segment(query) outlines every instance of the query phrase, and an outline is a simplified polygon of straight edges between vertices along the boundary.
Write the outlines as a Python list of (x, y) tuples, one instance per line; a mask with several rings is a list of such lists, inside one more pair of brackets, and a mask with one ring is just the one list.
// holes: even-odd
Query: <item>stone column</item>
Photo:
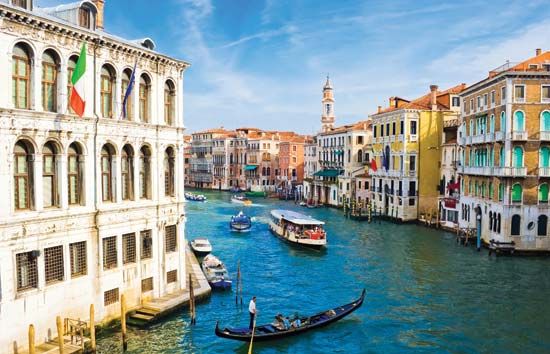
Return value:
[(38, 111), (43, 111), (42, 100), (42, 92), (41, 88), (42, 78), (42, 60), (38, 58), (36, 52), (32, 68), (31, 85), (30, 93), (31, 95), (30, 99), (31, 99), (30, 105), (31, 109)]
[(42, 175), (43, 167), (43, 161), (41, 153), (35, 153), (34, 156), (33, 170), (34, 184), (34, 209), (37, 211), (43, 211), (43, 173)]
[(63, 61), (60, 65), (57, 81), (58, 100), (57, 101), (57, 112), (62, 113), (67, 113), (68, 109), (69, 91), (68, 93), (67, 80), (69, 79), (67, 76), (67, 63)]

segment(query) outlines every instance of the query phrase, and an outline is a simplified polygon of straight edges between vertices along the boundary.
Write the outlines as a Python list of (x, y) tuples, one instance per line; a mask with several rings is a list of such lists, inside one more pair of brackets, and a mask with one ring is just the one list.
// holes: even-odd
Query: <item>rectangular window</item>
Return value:
[(550, 85), (542, 85), (541, 89), (542, 101), (543, 102), (550, 102)]
[(377, 130), (378, 126), (374, 126), (373, 131), (373, 137), (376, 138), (377, 136)]
[(361, 145), (362, 143), (363, 145), (363, 136), (357, 136), (357, 144)]
[(452, 97), (452, 106), (455, 107), (460, 107), (460, 98), (455, 96), (456, 97)]
[(515, 85), (514, 88), (514, 96), (515, 102), (525, 102), (525, 86), (523, 85)]
[(392, 124), (392, 135), (396, 135), (396, 123), (395, 120)]
[(380, 125), (380, 136), (383, 137), (384, 135), (384, 125), (382, 125), (384, 124)]
[(122, 234), (122, 238), (123, 264), (135, 263), (136, 261), (136, 244), (135, 233), (130, 233), (126, 234)]
[(474, 109), (474, 100), (472, 99), (470, 99), (470, 105), (469, 109), (471, 113)]
[(404, 130), (404, 120), (401, 120), (400, 123), (400, 134), (404, 134), (405, 133)]
[(390, 134), (390, 125), (388, 122), (386, 125), (386, 135), (389, 136)]
[(79, 7), (79, 20), (80, 26), (85, 28), (90, 29), (90, 14), (89, 10), (81, 7), (80, 9)]
[(504, 104), (506, 100), (506, 86), (502, 86), (504, 87), (501, 87), (501, 104)]
[(117, 237), (112, 235), (111, 237), (107, 237), (103, 239), (103, 269), (106, 270), (112, 269), (117, 267)]
[(16, 255), (17, 277), (17, 291), (22, 291), (35, 288), (38, 288), (38, 276), (37, 263), (38, 251), (32, 251), (30, 252), (21, 253)]
[(140, 232), (141, 242), (141, 259), (148, 259), (152, 258), (152, 231), (150, 230), (145, 230)]
[(167, 281), (168, 284), (173, 283), (177, 281), (177, 270), (171, 270), (166, 273)]
[(487, 93), (483, 95), (483, 106), (486, 107), (487, 107), (488, 103), (488, 95)]
[(412, 135), (416, 135), (417, 133), (417, 122), (416, 120), (412, 120), (410, 123), (410, 134)]
[(176, 225), (165, 226), (165, 249), (166, 253), (173, 252), (175, 252), (177, 248), (177, 236)]
[(119, 290), (120, 289), (116, 288), (104, 292), (104, 306), (106, 306), (120, 302), (119, 301)]
[(44, 251), (45, 276), (45, 280), (47, 285), (53, 283), (65, 280), (64, 279), (64, 271), (63, 250), (63, 246), (54, 246), (56, 247), (45, 248)]
[(491, 105), (494, 105), (495, 103), (495, 99), (496, 93), (493, 89), (493, 91), (491, 91)]
[(87, 274), (87, 257), (86, 242), (84, 241), (70, 244), (70, 249), (71, 277), (75, 277), (85, 275)]
[(482, 106), (482, 98), (481, 96), (477, 96), (477, 110), (480, 110)]
[(150, 278), (142, 279), (141, 284), (141, 292), (143, 293), (154, 290), (153, 289), (153, 277), (148, 277)]
[(409, 155), (409, 170), (411, 171), (415, 171), (416, 169), (416, 156), (411, 155), (410, 157)]

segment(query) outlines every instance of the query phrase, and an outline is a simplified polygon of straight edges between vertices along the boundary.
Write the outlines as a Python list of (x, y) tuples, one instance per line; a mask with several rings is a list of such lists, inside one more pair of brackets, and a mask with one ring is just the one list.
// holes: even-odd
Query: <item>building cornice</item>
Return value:
[(460, 93), (459, 92), (459, 96), (464, 97), (472, 93), (485, 88), (493, 85), (499, 81), (501, 81), (507, 78), (516, 78), (521, 77), (527, 79), (543, 79), (545, 78), (550, 79), (550, 72), (532, 71), (506, 71), (501, 73), (500, 73), (493, 77), (487, 78), (477, 83), (472, 85)]

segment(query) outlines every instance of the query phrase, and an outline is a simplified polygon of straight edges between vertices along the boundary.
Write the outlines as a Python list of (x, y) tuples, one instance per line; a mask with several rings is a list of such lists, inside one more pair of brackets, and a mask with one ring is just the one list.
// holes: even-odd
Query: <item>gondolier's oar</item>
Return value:
[(255, 329), (256, 321), (256, 316), (255, 314), (254, 318), (252, 331), (250, 343), (249, 347), (248, 354), (252, 354), (253, 342)]

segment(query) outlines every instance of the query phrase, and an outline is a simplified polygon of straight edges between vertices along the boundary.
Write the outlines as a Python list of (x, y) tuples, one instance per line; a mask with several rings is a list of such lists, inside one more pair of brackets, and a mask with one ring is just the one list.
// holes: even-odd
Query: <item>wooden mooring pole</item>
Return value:
[(90, 307), (90, 347), (91, 353), (96, 353), (96, 347), (95, 326), (95, 311), (94, 304), (91, 304)]
[(190, 321), (191, 325), (195, 325), (196, 323), (195, 301), (194, 291), (193, 286), (192, 279), (192, 275), (193, 274), (189, 273), (189, 285), (190, 297), (189, 301), (190, 307)]
[(123, 351), (127, 351), (127, 341), (126, 320), (126, 303), (125, 296), (123, 293), (121, 296), (121, 323), (122, 339)]
[(59, 352), (60, 354), (64, 354), (64, 339), (63, 324), (60, 316), (57, 316), (56, 319), (57, 328), (58, 336), (58, 340)]
[(35, 330), (33, 324), (29, 325), (28, 334), (29, 354), (35, 354)]

